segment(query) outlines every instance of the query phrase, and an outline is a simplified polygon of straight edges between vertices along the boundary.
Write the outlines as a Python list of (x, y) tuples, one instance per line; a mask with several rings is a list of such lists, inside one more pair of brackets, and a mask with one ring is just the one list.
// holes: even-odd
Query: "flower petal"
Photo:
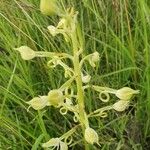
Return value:
[(39, 110), (43, 108), (48, 105), (49, 105), (48, 98), (48, 96), (39, 96), (41, 97), (36, 97), (31, 100), (28, 102), (27, 103), (36, 110)]
[(53, 138), (51, 139), (47, 142), (42, 144), (42, 147), (46, 148), (51, 147), (58, 147), (60, 142), (60, 139), (58, 138)]

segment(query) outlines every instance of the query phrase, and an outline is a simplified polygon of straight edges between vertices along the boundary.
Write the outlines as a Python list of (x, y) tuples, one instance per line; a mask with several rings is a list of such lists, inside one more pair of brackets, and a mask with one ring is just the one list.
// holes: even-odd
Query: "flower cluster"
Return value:
[[(35, 97), (26, 103), (31, 107), (36, 110), (44, 109), (46, 107), (54, 107), (58, 109), (62, 115), (66, 115), (68, 111), (73, 112), (74, 116), (73, 117), (74, 122), (79, 123), (79, 126), (83, 126), (84, 138), (90, 145), (95, 143), (99, 145), (99, 141), (98, 134), (95, 130), (90, 127), (88, 119), (90, 117), (98, 116), (101, 117), (106, 117), (107, 115), (106, 111), (114, 109), (119, 112), (124, 111), (128, 106), (131, 100), (134, 95), (139, 93), (139, 90), (134, 90), (128, 87), (124, 87), (118, 90), (106, 87), (102, 87), (97, 85), (89, 85), (90, 79), (91, 81), (91, 76), (84, 70), (84, 64), (87, 60), (91, 67), (95, 68), (97, 64), (100, 60), (100, 54), (96, 51), (93, 53), (86, 56), (82, 57), (83, 49), (81, 39), (82, 39), (81, 35), (77, 29), (78, 24), (77, 20), (77, 16), (78, 12), (74, 11), (73, 7), (66, 10), (66, 15), (63, 15), (56, 27), (52, 25), (48, 26), (48, 30), (51, 35), (55, 36), (58, 34), (62, 34), (66, 42), (70, 42), (72, 45), (73, 53), (72, 55), (65, 53), (60, 53), (40, 51), (35, 51), (27, 46), (22, 46), (18, 48), (14, 48), (21, 54), (22, 59), (27, 60), (32, 59), (36, 57), (47, 57), (50, 59), (47, 64), (50, 68), (54, 68), (59, 65), (64, 68), (64, 76), (67, 80), (61, 87), (57, 89), (53, 89), (48, 92), (47, 95), (39, 96)], [(102, 102), (107, 103), (110, 99), (110, 94), (114, 94), (119, 100), (115, 103), (109, 106), (98, 109), (93, 112), (89, 114), (86, 113), (84, 107), (84, 97), (86, 88), (90, 88), (95, 91), (99, 93), (99, 98)], [(45, 149), (49, 147), (53, 149), (67, 150), (69, 145), (74, 141), (70, 139), (67, 143), (68, 136), (72, 138), (72, 134), (77, 130), (74, 128), (69, 131), (60, 137), (50, 139), (50, 140), (42, 145)], [(55, 13), (54, 9), (48, 7), (47, 3), (55, 8), (56, 6), (56, 0), (49, 1), (43, 0), (41, 3), (41, 9), (42, 13), (47, 14), (51, 14)], [(67, 66), (69, 65), (65, 63), (64, 59), (69, 59), (72, 61), (73, 67)], [(75, 86), (77, 87), (75, 91)]]

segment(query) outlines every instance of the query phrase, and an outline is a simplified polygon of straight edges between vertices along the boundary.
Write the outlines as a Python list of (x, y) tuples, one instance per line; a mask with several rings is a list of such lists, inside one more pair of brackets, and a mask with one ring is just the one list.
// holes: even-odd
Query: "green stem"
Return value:
[[(77, 31), (73, 32), (71, 36), (73, 48), (74, 57), (73, 61), (74, 67), (74, 71), (76, 79), (77, 89), (77, 97), (79, 108), (79, 116), (82, 127), (83, 134), (84, 136), (85, 129), (88, 124), (88, 118), (87, 120), (85, 111), (84, 98), (84, 92), (82, 86), (81, 70), (80, 65), (79, 59), (78, 44), (76, 32)], [(89, 148), (85, 140), (84, 139), (85, 149), (85, 150), (89, 150)]]

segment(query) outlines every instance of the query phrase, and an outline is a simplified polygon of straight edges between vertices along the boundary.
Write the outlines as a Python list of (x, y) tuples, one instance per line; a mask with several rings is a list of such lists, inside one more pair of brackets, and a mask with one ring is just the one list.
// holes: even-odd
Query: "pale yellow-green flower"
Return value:
[(36, 110), (38, 110), (42, 109), (46, 106), (49, 106), (50, 104), (48, 100), (48, 96), (38, 96), (40, 97), (35, 97), (31, 100), (28, 102), (26, 103), (30, 105), (30, 107), (31, 107)]
[(129, 105), (129, 101), (125, 100), (119, 100), (118, 102), (114, 103), (112, 107), (114, 107), (112, 108), (119, 112), (121, 112), (125, 110)]
[(40, 8), (41, 12), (45, 15), (51, 15), (49, 16), (56, 14), (57, 14), (58, 8), (57, 3), (56, 5), (57, 1), (58, 0), (41, 0), (40, 3)]
[(21, 55), (22, 59), (27, 60), (34, 59), (32, 58), (36, 57), (36, 52), (29, 47), (27, 46), (22, 46), (18, 48), (15, 48), (15, 50), (19, 51)]
[(88, 126), (85, 130), (85, 132), (84, 136), (86, 141), (91, 144), (97, 143), (98, 145), (98, 140), (99, 140), (97, 132), (93, 129), (89, 127)]
[(100, 59), (99, 54), (98, 52), (94, 52), (91, 56), (89, 60), (89, 62), (92, 67), (96, 67), (95, 62), (96, 64), (99, 60)]
[(63, 94), (61, 90), (55, 89), (56, 90), (51, 90), (48, 94), (49, 101), (51, 105), (55, 106), (59, 106), (59, 104), (63, 103), (64, 99), (64, 98)]
[(124, 87), (116, 91), (115, 95), (120, 99), (123, 100), (130, 100), (134, 94), (138, 94), (139, 92), (139, 90), (134, 90), (128, 87)]
[(50, 148), (55, 149), (56, 148), (60, 150), (68, 150), (68, 147), (66, 143), (61, 141), (59, 138), (53, 138), (48, 141), (49, 142), (43, 143), (42, 147), (45, 148)]

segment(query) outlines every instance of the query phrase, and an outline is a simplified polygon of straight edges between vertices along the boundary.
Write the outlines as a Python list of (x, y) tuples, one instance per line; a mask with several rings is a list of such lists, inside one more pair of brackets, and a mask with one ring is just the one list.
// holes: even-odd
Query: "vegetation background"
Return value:
[[(128, 86), (132, 88), (140, 90), (140, 94), (135, 97), (130, 106), (124, 113), (118, 113), (114, 111), (109, 112), (108, 118), (95, 118), (90, 120), (92, 127), (98, 131), (102, 150), (150, 150), (150, 42), (150, 0), (63, 0), (59, 0), (61, 4), (65, 6), (65, 8), (73, 6), (79, 12), (78, 16), (85, 40), (85, 47), (84, 54), (88, 54), (97, 51), (100, 53), (101, 59), (99, 66), (93, 71), (87, 63), (87, 71), (92, 75), (92, 79), (91, 83), (99, 85), (107, 86), (118, 89), (124, 86)], [(31, 61), (23, 61), (18, 54), (13, 48), (23, 45), (27, 45), (35, 50), (60, 51), (71, 52), (70, 47), (63, 39), (60, 35), (54, 38), (47, 32), (47, 26), (51, 24), (57, 24), (59, 18), (57, 16), (49, 17), (42, 15), (39, 10), (39, 0), (0, 0), (0, 150), (18, 150), (16, 149), (26, 150), (33, 149), (31, 150), (41, 149), (40, 144), (50, 138), (59, 136), (73, 126), (71, 115), (61, 116), (57, 109), (47, 108), (38, 112), (31, 109), (27, 112), (28, 105), (25, 102), (38, 95), (43, 95), (53, 88), (58, 88), (63, 82), (63, 71), (60, 67), (52, 70), (46, 66), (47, 59), (43, 59), (37, 58)], [(104, 105), (98, 101), (97, 95), (89, 90), (86, 96), (86, 107), (88, 112)], [(75, 144), (71, 150), (83, 149), (80, 132), (74, 138)], [(90, 150), (97, 150), (101, 148), (93, 146)], [(113, 98), (110, 103), (114, 102)]]

